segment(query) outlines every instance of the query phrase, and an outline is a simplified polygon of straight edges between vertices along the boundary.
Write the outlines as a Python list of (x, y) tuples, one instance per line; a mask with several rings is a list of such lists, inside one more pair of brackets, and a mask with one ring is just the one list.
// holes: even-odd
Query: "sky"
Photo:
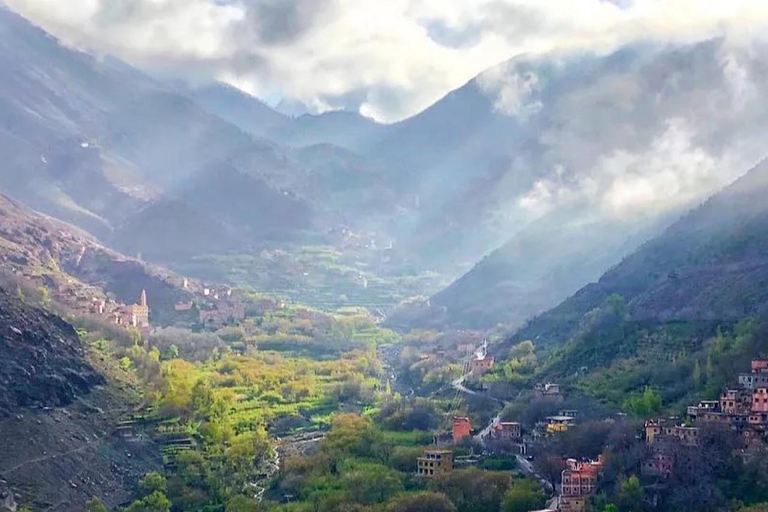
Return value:
[(768, 2), (762, 0), (249, 0), (2, 0), (11, 8), (73, 46), (98, 54), (111, 54), (150, 71), (197, 82), (221, 80), (274, 103), (279, 100), (304, 105), (311, 113), (345, 108), (386, 123), (414, 115), (486, 69), (522, 53), (540, 53), (552, 50), (587, 49), (604, 52), (638, 39), (690, 41), (726, 34), (743, 38), (768, 24)]

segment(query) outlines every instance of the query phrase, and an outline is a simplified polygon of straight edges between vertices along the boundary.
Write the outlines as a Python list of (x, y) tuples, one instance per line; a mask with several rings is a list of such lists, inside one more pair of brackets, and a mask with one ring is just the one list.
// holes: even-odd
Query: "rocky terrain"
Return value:
[(75, 227), (33, 211), (18, 202), (0, 194), (0, 271), (43, 285), (54, 291), (58, 283), (67, 282), (87, 288), (94, 294), (111, 293), (118, 300), (127, 304), (134, 303), (144, 288), (153, 301), (153, 319), (160, 323), (172, 317), (173, 306), (177, 301), (187, 300), (197, 284), (193, 282), (187, 290), (182, 288), (183, 278), (164, 269), (125, 256), (103, 246), (93, 237)]
[(20, 407), (56, 407), (70, 404), (77, 397), (88, 392), (93, 386), (104, 383), (104, 379), (84, 359), (84, 350), (75, 330), (60, 318), (38, 308), (27, 306), (16, 296), (4, 289), (0, 289), (0, 414), (9, 415)]
[(86, 502), (94, 496), (99, 496), (112, 508), (130, 499), (137, 478), (149, 468), (159, 467), (158, 453), (151, 442), (140, 439), (129, 443), (113, 433), (120, 418), (138, 405), (138, 395), (129, 378), (115, 378), (115, 370), (105, 359), (90, 354), (73, 327), (56, 315), (29, 305), (15, 292), (0, 288), (0, 438), (2, 442), (0, 453), (0, 510), (13, 510), (15, 505), (32, 505), (35, 510), (82, 511)]

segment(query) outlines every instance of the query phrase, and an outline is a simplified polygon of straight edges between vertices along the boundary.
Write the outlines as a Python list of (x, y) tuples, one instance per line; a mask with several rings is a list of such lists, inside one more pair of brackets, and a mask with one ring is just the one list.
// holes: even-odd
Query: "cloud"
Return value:
[[(640, 38), (694, 40), (733, 30), (746, 35), (762, 28), (768, 20), (768, 3), (757, 0), (626, 0), (567, 0), (544, 2), (537, 0), (71, 0), (4, 0), (12, 8), (71, 44), (92, 51), (114, 54), (134, 64), (153, 70), (205, 80), (223, 79), (258, 95), (303, 102), (316, 110), (339, 108), (357, 109), (380, 120), (391, 121), (412, 115), (489, 67), (524, 52), (545, 52), (554, 49), (591, 48), (606, 52), (619, 45)], [(514, 90), (509, 99), (516, 109)]]
[(492, 68), (478, 76), (477, 81), (479, 87), (485, 94), (495, 98), (494, 105), (495, 110), (504, 114), (518, 118), (521, 122), (525, 122), (542, 108), (543, 104), (537, 97), (543, 86), (539, 75), (532, 71), (517, 69), (513, 62), (506, 65), (500, 65)]
[(649, 147), (641, 151), (617, 150), (600, 157), (595, 167), (589, 172), (578, 175), (569, 182), (562, 167), (557, 169), (552, 177), (537, 181), (528, 193), (520, 199), (520, 206), (537, 218), (557, 208), (587, 203), (598, 210), (603, 217), (620, 218), (656, 211), (662, 213), (685, 207), (715, 192), (736, 178), (757, 162), (745, 156), (741, 148), (734, 148), (721, 155), (713, 155), (695, 144), (696, 130), (683, 119), (671, 119), (662, 134), (653, 139)]
[[(530, 117), (514, 144), (515, 154), (505, 175), (513, 179), (495, 188), (496, 200), (503, 207), (500, 218), (503, 228), (561, 209), (591, 218), (627, 219), (640, 214), (655, 215), (687, 208), (736, 179), (768, 155), (763, 135), (768, 129), (768, 90), (761, 86), (768, 81), (768, 70), (764, 56), (768, 54), (768, 43), (760, 38), (747, 40), (716, 39), (694, 45), (676, 46), (642, 43), (627, 47), (605, 59), (589, 55), (550, 55), (543, 59), (519, 59), (502, 68), (504, 73), (481, 78), (479, 84), (497, 105), (506, 97), (502, 88), (521, 83), (520, 76), (536, 75), (536, 88), (518, 86), (512, 106), (534, 103), (542, 106)], [(531, 177), (521, 185), (520, 177)]]

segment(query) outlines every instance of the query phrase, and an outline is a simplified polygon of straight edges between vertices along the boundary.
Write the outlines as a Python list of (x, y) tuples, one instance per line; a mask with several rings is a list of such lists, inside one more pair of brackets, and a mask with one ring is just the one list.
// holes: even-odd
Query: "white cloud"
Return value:
[[(281, 96), (306, 103), (317, 109), (340, 108), (358, 109), (371, 116), (388, 121), (410, 116), (488, 67), (522, 52), (546, 51), (555, 48), (591, 48), (605, 51), (636, 38), (698, 39), (735, 28), (741, 36), (762, 28), (768, 20), (768, 2), (761, 0), (636, 0), (629, 2), (582, 0), (308, 0), (5, 0), (10, 7), (69, 42), (89, 50), (112, 53), (138, 65), (204, 79), (223, 78), (262, 96)], [(518, 107), (515, 93), (507, 97), (514, 109)]]
[(516, 117), (522, 122), (526, 121), (543, 107), (542, 101), (536, 99), (536, 94), (541, 91), (543, 85), (535, 72), (514, 69), (514, 62), (508, 65), (496, 66), (486, 71), (478, 76), (478, 85), (483, 92), (491, 97), (495, 98), (494, 106), (496, 110), (505, 114)]
[(571, 183), (563, 178), (563, 171), (556, 172), (554, 177), (537, 181), (529, 192), (520, 199), (520, 206), (534, 216), (540, 216), (556, 208), (580, 203), (593, 205), (605, 216), (619, 218), (655, 211), (664, 212), (687, 206), (713, 193), (732, 181), (757, 161), (742, 147), (734, 147), (720, 155), (714, 155), (695, 144), (696, 130), (683, 119), (671, 119), (662, 134), (655, 138), (647, 148), (641, 151), (616, 150), (599, 158), (596, 166), (588, 172), (579, 174)]

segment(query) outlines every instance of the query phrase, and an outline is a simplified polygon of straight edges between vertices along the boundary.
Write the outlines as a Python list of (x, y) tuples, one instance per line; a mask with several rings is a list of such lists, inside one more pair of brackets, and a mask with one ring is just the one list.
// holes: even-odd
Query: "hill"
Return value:
[(25, 304), (7, 290), (0, 288), (0, 320), (2, 324), (0, 339), (0, 415), (9, 415), (20, 408), (29, 406), (48, 407), (68, 405), (78, 396), (86, 393), (95, 385), (102, 384), (105, 380), (84, 360), (84, 350), (74, 329), (68, 324), (56, 316)]
[(602, 276), (598, 282), (586, 286), (555, 308), (537, 317), (511, 337), (510, 344), (529, 339), (551, 356), (545, 371), (550, 378), (566, 379), (602, 397), (617, 400), (626, 393), (648, 384), (659, 386), (671, 401), (676, 401), (696, 387), (691, 382), (695, 365), (709, 368), (711, 381), (706, 389), (709, 394), (719, 394), (718, 383), (727, 381), (745, 361), (764, 352), (768, 309), (768, 205), (761, 199), (768, 191), (768, 163), (763, 162), (736, 182), (672, 225), (662, 234), (652, 239)]
[(669, 220), (652, 218), (643, 223), (640, 219), (610, 221), (606, 219), (582, 220), (576, 212), (568, 211), (546, 216), (524, 228), (505, 244), (484, 258), (467, 273), (431, 298), (428, 307), (422, 309), (419, 315), (408, 322), (423, 325), (449, 326), (458, 328), (485, 329), (501, 323), (511, 330), (521, 326), (526, 321), (576, 292), (587, 282), (597, 280), (604, 271), (619, 262), (661, 228)]
[[(183, 209), (201, 221), (195, 226), (160, 217), (157, 222), (171, 222), (187, 236), (217, 237), (218, 226), (240, 216), (240, 211), (229, 209), (228, 197), (210, 197), (217, 189), (182, 197), (177, 191), (195, 180), (202, 183), (212, 168), (223, 181), (236, 181), (240, 196), (264, 203), (258, 223), (271, 225), (273, 230), (292, 232), (296, 224), (282, 212), (296, 208), (307, 213), (314, 196), (300, 186), (306, 174), (279, 145), (251, 135), (207, 111), (173, 89), (112, 58), (98, 59), (67, 47), (5, 8), (0, 10), (0, 64), (5, 78), (0, 86), (0, 154), (4, 163), (0, 171), (0, 185), (4, 192), (45, 213), (80, 226), (108, 243), (123, 239), (123, 226), (140, 224), (149, 230), (152, 226), (145, 217), (147, 206), (183, 200)], [(133, 244), (140, 252), (152, 248), (140, 239)], [(285, 195), (285, 189), (298, 191), (292, 196)], [(232, 225), (249, 224), (253, 217)]]
[[(515, 327), (533, 315), (543, 312), (596, 278), (646, 240), (663, 230), (679, 215), (729, 183), (765, 156), (765, 146), (756, 136), (766, 123), (765, 98), (757, 85), (766, 72), (766, 63), (747, 49), (713, 40), (689, 45), (634, 44), (607, 55), (581, 53), (522, 56), (487, 71), (418, 116), (398, 124), (376, 150), (378, 157), (391, 157), (399, 178), (415, 183), (409, 190), (420, 194), (420, 217), (402, 238), (401, 248), (438, 262), (450, 258), (460, 266), (474, 260), (454, 285), (430, 298), (430, 306), (416, 314), (415, 322), (487, 328), (502, 322)], [(741, 94), (735, 70), (739, 69), (750, 94)], [(702, 120), (720, 118), (718, 124)]]
[(46, 287), (55, 295), (57, 289), (78, 283), (83, 292), (95, 296), (110, 294), (123, 303), (132, 305), (145, 289), (153, 302), (153, 321), (161, 325), (173, 316), (173, 305), (179, 301), (188, 300), (190, 292), (182, 288), (183, 278), (166, 270), (123, 255), (105, 247), (90, 235), (74, 227), (31, 210), (20, 203), (0, 194), (0, 273), (34, 282)]

